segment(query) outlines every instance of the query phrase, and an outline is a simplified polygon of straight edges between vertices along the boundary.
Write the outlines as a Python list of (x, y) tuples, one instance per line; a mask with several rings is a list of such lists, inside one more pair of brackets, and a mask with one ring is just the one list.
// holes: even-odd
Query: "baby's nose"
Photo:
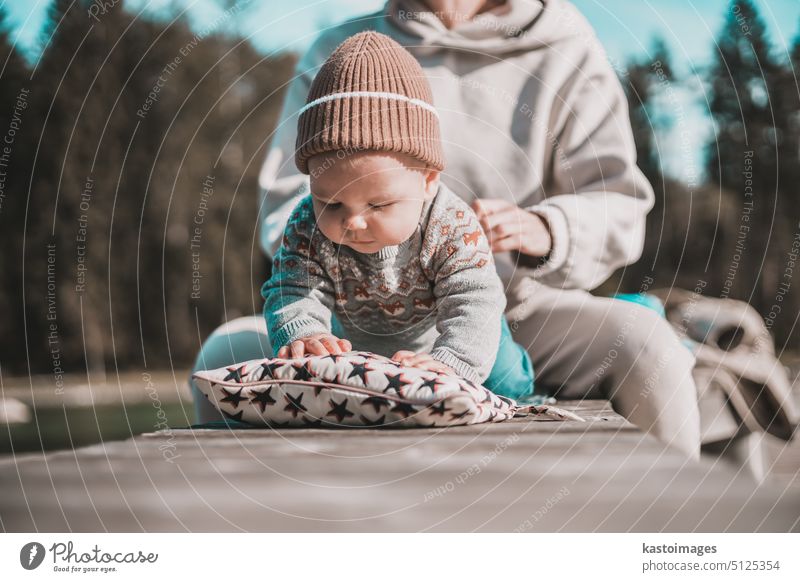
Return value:
[(359, 214), (346, 218), (344, 221), (344, 229), (354, 231), (357, 230), (363, 230), (367, 228), (367, 223), (363, 215)]

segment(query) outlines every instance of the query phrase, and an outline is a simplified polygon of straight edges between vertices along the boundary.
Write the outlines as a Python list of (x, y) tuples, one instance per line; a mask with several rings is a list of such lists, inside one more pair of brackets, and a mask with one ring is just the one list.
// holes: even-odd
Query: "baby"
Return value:
[(272, 277), (262, 286), (269, 337), (278, 357), (300, 357), (305, 354), (336, 355), (355, 349), (376, 352), (408, 366), (458, 375), (514, 399), (531, 393), (533, 377), (529, 355), (512, 340), (503, 313), (506, 303), (503, 286), (496, 272), (489, 244), (472, 209), (438, 179), (444, 165), (437, 115), (425, 75), (412, 55), (390, 38), (375, 32), (363, 32), (344, 41), (327, 60), (312, 83), (306, 105), (299, 111), (296, 163), (300, 171), (310, 175), (310, 194), (298, 203), (288, 220), (281, 246), (274, 259)]

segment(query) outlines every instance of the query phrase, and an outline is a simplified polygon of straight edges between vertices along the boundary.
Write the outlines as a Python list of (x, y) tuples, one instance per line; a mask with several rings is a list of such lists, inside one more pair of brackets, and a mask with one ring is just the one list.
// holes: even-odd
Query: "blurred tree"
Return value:
[(653, 288), (676, 286), (694, 288), (700, 279), (713, 284), (715, 273), (708, 266), (718, 260), (720, 245), (727, 230), (719, 225), (730, 225), (732, 208), (722, 200), (722, 194), (718, 189), (687, 181), (681, 181), (666, 175), (663, 156), (658, 145), (672, 138), (670, 132), (683, 114), (678, 100), (683, 81), (676, 75), (670, 52), (662, 39), (656, 38), (647, 58), (631, 60), (621, 81), (627, 96), (630, 119), (637, 150), (637, 163), (654, 188), (656, 203), (647, 218), (645, 242), (641, 260), (623, 270), (599, 289), (602, 294), (616, 291), (637, 292)]
[(136, 17), (116, 5), (94, 19), (87, 17), (89, 1), (56, 0), (50, 8), (40, 60), (29, 70), (2, 34), (0, 44), (5, 64), (0, 93), (0, 127), (6, 127), (19, 84), (29, 78), (31, 102), (24, 119), (25, 137), (14, 149), (15, 190), (0, 210), (4, 247), (13, 249), (0, 294), (0, 303), (10, 315), (2, 321), (2, 370), (25, 372), (26, 352), (34, 372), (52, 372), (56, 356), (64, 369), (72, 370), (190, 365), (204, 336), (227, 318), (260, 311), (264, 263), (257, 246), (257, 176), (295, 60), (292, 54), (273, 59), (260, 57), (247, 42), (222, 33), (226, 20), (198, 34), (183, 19), (152, 21)]
[(800, 244), (800, 206), (797, 201), (800, 178), (800, 28), (789, 51), (788, 62), (780, 71), (780, 77), (775, 83), (775, 110), (776, 138), (778, 153), (776, 173), (778, 181), (778, 208), (777, 213), (781, 220), (780, 235), (774, 247), (779, 263), (777, 296), (779, 290), (782, 297), (783, 315), (775, 320), (773, 331), (782, 345), (797, 346), (798, 328), (797, 318), (800, 313), (800, 283), (793, 281), (796, 268), (792, 265), (797, 259), (797, 249)]
[(762, 314), (773, 304), (778, 282), (779, 255), (786, 242), (786, 222), (779, 212), (778, 174), (777, 169), (783, 118), (776, 92), (783, 71), (779, 62), (771, 55), (766, 27), (752, 0), (734, 0), (729, 5), (724, 26), (718, 38), (709, 80), (710, 110), (716, 129), (714, 140), (709, 144), (707, 170), (713, 180), (732, 193), (741, 213), (735, 235), (729, 245), (727, 262), (716, 269), (727, 274), (720, 294), (750, 301)]
[[(22, 266), (23, 233), (21, 218), (25, 212), (25, 192), (27, 188), (27, 178), (31, 160), (30, 136), (37, 121), (35, 113), (31, 112), (32, 86), (29, 80), (30, 72), (9, 38), (6, 8), (0, 4), (0, 243), (3, 275), (0, 279), (0, 312), (4, 313), (0, 321), (0, 338), (8, 338), (4, 343), (4, 353), (1, 362), (4, 370), (9, 362), (16, 362), (20, 371), (25, 369), (26, 356), (24, 338), (24, 313), (21, 307), (23, 303)], [(5, 143), (8, 138), (14, 143)]]
[(660, 92), (660, 87), (676, 82), (668, 48), (662, 38), (658, 37), (654, 40), (652, 49), (646, 58), (631, 60), (626, 67), (626, 74), (621, 80), (627, 96), (629, 112), (637, 151), (637, 163), (654, 187), (658, 187), (663, 178), (662, 161), (657, 146), (659, 133), (664, 131), (669, 122), (656, 108), (654, 101)]

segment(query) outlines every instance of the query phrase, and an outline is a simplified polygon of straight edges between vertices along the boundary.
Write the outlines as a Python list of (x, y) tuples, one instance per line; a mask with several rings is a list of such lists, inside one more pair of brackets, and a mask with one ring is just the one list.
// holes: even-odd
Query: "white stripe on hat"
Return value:
[(422, 100), (411, 98), (405, 95), (389, 92), (353, 91), (355, 92), (345, 92), (329, 94), (314, 100), (308, 103), (298, 111), (298, 116), (301, 115), (310, 108), (323, 103), (337, 99), (343, 99), (353, 97), (375, 97), (407, 102), (411, 104), (419, 106), (431, 112), (438, 118), (438, 113), (432, 105)]

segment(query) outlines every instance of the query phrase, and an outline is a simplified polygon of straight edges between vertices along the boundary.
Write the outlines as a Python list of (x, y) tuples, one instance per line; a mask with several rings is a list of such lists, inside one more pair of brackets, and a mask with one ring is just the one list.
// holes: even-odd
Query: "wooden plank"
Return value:
[(505, 423), (438, 430), (310, 430), (168, 431), (70, 451), (0, 459), (0, 519), (6, 531), (473, 531), (798, 531), (800, 497), (768, 486), (757, 487), (743, 472), (738, 473), (711, 459), (687, 464), (682, 456), (635, 429), (602, 404), (595, 407), (590, 423), (544, 422), (524, 418)]

